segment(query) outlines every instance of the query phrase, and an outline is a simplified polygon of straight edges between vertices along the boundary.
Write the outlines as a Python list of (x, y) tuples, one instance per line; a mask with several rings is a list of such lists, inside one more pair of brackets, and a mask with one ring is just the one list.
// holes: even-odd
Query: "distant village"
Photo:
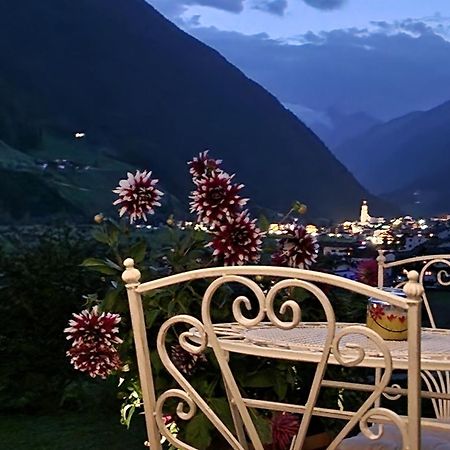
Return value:
[[(372, 217), (369, 213), (369, 204), (364, 200), (361, 206), (359, 221), (346, 221), (331, 228), (319, 228), (314, 225), (307, 225), (307, 231), (316, 235), (320, 245), (321, 256), (334, 262), (333, 267), (333, 273), (352, 279), (357, 278), (357, 269), (359, 262), (367, 260), (374, 260), (382, 249), (387, 261), (391, 261), (430, 254), (450, 254), (450, 215), (436, 217), (416, 219), (410, 216), (400, 217), (388, 220), (383, 217)], [(270, 232), (275, 233), (284, 232), (280, 225), (272, 224)]]
[[(410, 216), (400, 217), (388, 220), (383, 217), (372, 217), (369, 213), (369, 206), (367, 201), (363, 201), (360, 211), (359, 221), (346, 221), (330, 227), (319, 227), (313, 224), (306, 224), (306, 231), (315, 236), (320, 244), (320, 260), (325, 260), (333, 273), (351, 279), (357, 279), (358, 265), (363, 261), (370, 260), (374, 261), (382, 249), (387, 262), (417, 256), (432, 254), (450, 254), (450, 214), (438, 217), (416, 219)], [(281, 223), (270, 223), (268, 234), (276, 236), (286, 234), (291, 224)], [(193, 222), (184, 222), (178, 226), (185, 227), (201, 227)], [(436, 275), (429, 273), (431, 278)]]

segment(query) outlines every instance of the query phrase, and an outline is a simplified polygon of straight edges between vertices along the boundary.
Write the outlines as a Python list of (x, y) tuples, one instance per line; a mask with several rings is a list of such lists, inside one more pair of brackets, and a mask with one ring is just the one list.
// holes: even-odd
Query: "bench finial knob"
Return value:
[(141, 277), (141, 274), (139, 270), (134, 267), (134, 261), (132, 258), (128, 258), (124, 260), (123, 265), (125, 266), (125, 270), (122, 274), (122, 280), (127, 284), (138, 283)]
[(424, 293), (424, 289), (422, 285), (419, 281), (419, 273), (414, 270), (407, 272), (407, 276), (408, 280), (405, 285), (403, 289), (408, 298), (419, 300)]

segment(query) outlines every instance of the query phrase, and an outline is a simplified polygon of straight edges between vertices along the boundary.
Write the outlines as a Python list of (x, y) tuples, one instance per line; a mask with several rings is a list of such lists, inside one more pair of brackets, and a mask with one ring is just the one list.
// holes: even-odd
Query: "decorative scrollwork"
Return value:
[[(440, 394), (450, 392), (450, 372), (446, 371), (445, 372), (439, 371), (434, 372), (427, 370), (421, 371), (421, 376), (427, 387), (428, 391)], [(444, 420), (448, 420), (450, 417), (450, 400), (437, 398), (432, 398), (432, 404), (437, 419)]]
[(366, 348), (359, 342), (350, 342), (345, 345), (346, 349), (356, 350), (350, 354), (343, 355), (341, 349), (340, 343), (345, 336), (352, 335), (361, 335), (366, 337), (375, 344), (375, 346), (379, 349), (379, 353), (383, 356), (385, 363), (385, 371), (382, 378), (383, 381), (389, 372), (389, 378), (392, 372), (392, 358), (388, 347), (385, 341), (374, 331), (364, 326), (358, 325), (351, 325), (341, 330), (336, 336), (333, 343), (333, 353), (339, 363), (344, 366), (349, 367), (353, 367), (359, 365), (364, 359), (366, 355)]
[(378, 349), (384, 360), (384, 372), (374, 390), (353, 416), (342, 429), (328, 449), (335, 449), (357, 423), (360, 422), (360, 426), (364, 427), (363, 418), (372, 416), (372, 411), (379, 409), (370, 407), (380, 398), (391, 378), (393, 369), (392, 362), (392, 357), (388, 347), (383, 339), (374, 331), (366, 327), (359, 325), (353, 325), (343, 329), (335, 336), (332, 347), (334, 355), (339, 364), (348, 367), (353, 367), (357, 366), (363, 361), (366, 356), (366, 351), (363, 345), (359, 342), (350, 342), (345, 345), (346, 349), (354, 350), (354, 352), (348, 352), (344, 355), (340, 345), (343, 338), (349, 335), (362, 335), (368, 338)]
[(266, 299), (266, 310), (267, 316), (271, 323), (280, 328), (288, 330), (297, 327), (301, 320), (301, 306), (295, 301), (290, 299), (283, 302), (281, 305), (279, 310), (280, 314), (285, 314), (289, 309), (292, 314), (292, 320), (288, 321), (283, 321), (278, 318), (274, 309), (274, 301), (278, 293), (283, 289), (296, 287), (301, 288), (313, 294), (321, 304), (324, 310), (329, 326), (334, 328), (335, 324), (335, 318), (333, 309), (327, 297), (321, 289), (314, 285), (305, 281), (294, 279), (286, 279), (275, 284), (268, 293)]
[[(420, 276), (419, 281), (423, 284), (425, 274), (432, 265), (441, 264), (450, 267), (450, 261), (446, 259), (437, 258), (430, 261), (423, 266), (420, 272)], [(449, 278), (450, 276), (446, 269), (440, 269), (436, 275), (436, 279), (439, 284), (443, 286), (450, 286), (450, 280), (444, 280), (443, 277)]]
[(373, 422), (381, 419), (382, 418), (386, 419), (393, 423), (399, 430), (401, 435), (403, 448), (408, 439), (407, 434), (407, 428), (406, 423), (402, 420), (400, 416), (391, 410), (387, 409), (388, 408), (375, 407), (366, 412), (360, 419), (360, 428), (363, 435), (370, 440), (376, 440), (380, 438), (383, 432), (383, 426), (381, 423), (378, 427), (378, 432), (374, 433), (372, 429), (369, 426), (369, 422)]
[[(182, 448), (188, 450), (197, 450), (196, 448), (178, 439), (176, 435), (172, 434), (168, 429), (163, 419), (164, 415), (163, 411), (165, 403), (168, 399), (177, 398), (181, 400), (177, 406), (176, 412), (178, 417), (183, 420), (189, 420), (193, 418), (197, 410), (197, 407), (194, 401), (190, 398), (188, 394), (182, 390), (178, 389), (170, 389), (172, 390), (165, 391), (158, 399), (156, 403), (155, 414), (155, 419), (159, 430), (162, 436), (166, 438), (168, 442), (177, 448)], [(187, 406), (189, 410), (185, 411), (185, 406)]]
[(227, 275), (214, 280), (208, 287), (204, 295), (201, 309), (202, 319), (210, 344), (221, 370), (224, 382), (232, 397), (246, 430), (247, 434), (256, 450), (263, 450), (263, 445), (259, 435), (249, 413), (248, 409), (244, 403), (237, 384), (229, 367), (226, 356), (219, 342), (215, 332), (211, 317), (211, 302), (216, 291), (224, 284), (232, 282), (241, 284), (249, 288), (255, 294), (258, 304), (255, 318), (247, 318), (242, 313), (243, 305), (249, 312), (251, 309), (251, 303), (248, 297), (242, 295), (236, 298), (232, 304), (232, 308), (234, 319), (241, 325), (247, 328), (258, 325), (265, 318), (265, 295), (260, 286), (252, 280), (241, 276), (233, 275)]
[[(180, 398), (183, 402), (178, 403), (177, 414), (182, 420), (189, 420), (194, 416), (197, 406), (202, 411), (229, 444), (231, 449), (238, 450), (243, 450), (243, 448), (236, 438), (209, 406), (201, 396), (177, 368), (171, 360), (166, 347), (166, 339), (169, 329), (173, 326), (180, 323), (187, 324), (194, 328), (197, 336), (196, 341), (201, 340), (197, 345), (189, 341), (190, 332), (184, 332), (180, 335), (179, 340), (180, 345), (187, 351), (196, 354), (203, 352), (206, 348), (208, 344), (208, 337), (203, 324), (197, 319), (191, 316), (185, 315), (179, 315), (171, 318), (163, 323), (158, 333), (157, 340), (157, 347), (158, 353), (164, 366), (182, 388), (167, 391), (160, 396), (156, 403), (156, 420), (159, 431), (163, 435), (174, 445), (187, 450), (196, 450), (195, 448), (181, 442), (169, 433), (163, 421), (163, 408), (165, 401), (169, 398)], [(188, 410), (185, 412), (184, 404), (188, 405)]]
[[(439, 284), (443, 286), (450, 286), (450, 274), (444, 268), (437, 273), (437, 279)], [(447, 281), (443, 280), (443, 276), (447, 277)]]
[[(427, 271), (430, 267), (437, 264), (441, 264), (450, 267), (450, 261), (446, 259), (441, 258), (437, 258), (430, 261), (424, 265), (420, 272), (419, 281), (424, 287), (424, 278)], [(449, 278), (450, 276), (446, 269), (442, 269), (437, 272), (436, 277), (437, 282), (442, 286), (450, 286), (450, 279), (446, 281), (443, 278), (443, 276)], [(424, 292), (422, 296), (429, 319), (432, 327), (436, 328), (435, 320), (430, 307), (426, 292)]]
[[(389, 400), (394, 401), (395, 401), (401, 398), (402, 396), (402, 394), (391, 394), (384, 392), (383, 391), (383, 396)], [(401, 389), (401, 386), (398, 384), (393, 384), (392, 383), (391, 388)]]
[(227, 275), (214, 280), (208, 287), (204, 295), (202, 305), (202, 319), (205, 326), (212, 326), (210, 310), (212, 299), (216, 291), (223, 285), (231, 282), (242, 284), (251, 290), (255, 295), (258, 302), (257, 309), (257, 315), (253, 318), (248, 318), (243, 315), (242, 310), (243, 306), (247, 311), (251, 311), (252, 307), (251, 302), (247, 296), (241, 295), (234, 300), (232, 306), (232, 310), (234, 318), (239, 324), (247, 328), (258, 325), (265, 318), (265, 310), (264, 306), (265, 302), (265, 297), (264, 293), (259, 285), (250, 279), (241, 276), (231, 275)]

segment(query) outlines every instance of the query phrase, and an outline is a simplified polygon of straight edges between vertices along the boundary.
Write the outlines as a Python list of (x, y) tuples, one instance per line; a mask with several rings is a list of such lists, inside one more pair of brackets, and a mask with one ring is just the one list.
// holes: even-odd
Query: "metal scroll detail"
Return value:
[(362, 343), (358, 342), (348, 342), (344, 347), (344, 349), (353, 351), (343, 353), (341, 346), (341, 342), (344, 337), (352, 335), (361, 335), (367, 337), (367, 344), (370, 342), (376, 346), (384, 360), (384, 372), (371, 394), (342, 429), (328, 448), (332, 450), (337, 448), (340, 443), (347, 435), (355, 425), (359, 423), (361, 430), (365, 436), (372, 440), (379, 438), (381, 433), (374, 434), (367, 426), (368, 419), (380, 415), (387, 418), (395, 424), (400, 430), (402, 436), (406, 436), (406, 427), (402, 422), (401, 418), (395, 413), (384, 408), (372, 407), (381, 397), (391, 378), (393, 369), (392, 360), (392, 356), (386, 343), (376, 332), (363, 326), (357, 325), (353, 325), (344, 329), (337, 334), (332, 345), (334, 355), (339, 364), (348, 367), (356, 367), (366, 358), (366, 351)]
[[(450, 391), (450, 372), (423, 370), (421, 374), (422, 379), (427, 387), (428, 391), (437, 393), (438, 394), (448, 394)], [(442, 420), (448, 420), (450, 417), (450, 400), (438, 398), (432, 398), (432, 403), (435, 413), (437, 419)]]
[[(247, 328), (258, 325), (265, 317), (265, 295), (260, 286), (250, 279), (241, 276), (233, 275), (228, 275), (215, 279), (208, 287), (203, 298), (201, 312), (203, 324), (209, 340), (209, 345), (212, 349), (217, 360), (229, 396), (233, 401), (246, 432), (255, 449), (256, 450), (263, 450), (263, 445), (255, 426), (251, 418), (249, 411), (242, 398), (239, 388), (229, 367), (226, 354), (222, 348), (213, 326), (211, 315), (211, 305), (215, 292), (223, 285), (227, 283), (238, 283), (245, 286), (251, 290), (256, 297), (257, 303), (255, 306), (256, 311), (252, 311), (252, 304), (249, 298), (242, 295), (237, 297), (232, 304), (232, 310), (234, 318), (240, 325)], [(242, 310), (244, 306), (249, 313), (251, 311), (257, 314), (252, 318), (244, 317)]]
[(403, 448), (408, 441), (407, 430), (406, 422), (402, 420), (400, 416), (391, 410), (386, 408), (376, 407), (371, 409), (364, 414), (360, 420), (360, 428), (363, 435), (370, 440), (376, 440), (380, 438), (383, 431), (382, 426), (378, 427), (378, 433), (374, 433), (373, 429), (370, 428), (368, 424), (370, 422), (374, 422), (384, 420), (391, 422), (399, 429), (401, 435)]
[[(170, 389), (172, 390), (165, 391), (158, 399), (156, 404), (155, 417), (158, 428), (162, 436), (164, 436), (171, 444), (177, 448), (182, 448), (188, 450), (198, 450), (195, 448), (180, 440), (167, 429), (163, 417), (163, 410), (165, 402), (169, 399), (173, 398), (181, 400), (178, 404), (176, 411), (178, 417), (184, 420), (189, 420), (193, 418), (197, 410), (197, 406), (190, 396), (184, 391), (180, 389)], [(185, 410), (185, 406), (187, 406), (187, 411)]]
[[(383, 396), (387, 399), (393, 401), (395, 401), (401, 398), (402, 396), (402, 394), (391, 394), (384, 392), (383, 391)], [(396, 389), (401, 389), (401, 387), (399, 384), (395, 383), (390, 386), (390, 387)]]
[(210, 408), (205, 401), (192, 386), (176, 367), (171, 360), (167, 351), (166, 344), (166, 337), (168, 332), (171, 327), (177, 324), (187, 324), (195, 328), (196, 333), (199, 337), (200, 344), (194, 344), (188, 341), (189, 332), (182, 333), (179, 338), (179, 342), (182, 348), (187, 351), (194, 354), (200, 354), (205, 350), (208, 344), (207, 335), (203, 325), (199, 320), (187, 315), (179, 315), (171, 318), (164, 322), (158, 333), (157, 340), (157, 350), (162, 362), (166, 369), (173, 377), (181, 387), (183, 389), (174, 389), (166, 391), (157, 399), (155, 411), (157, 425), (160, 432), (171, 444), (178, 448), (182, 448), (188, 450), (197, 450), (188, 444), (181, 441), (169, 432), (164, 423), (163, 416), (164, 405), (168, 399), (175, 398), (181, 399), (176, 411), (179, 418), (183, 420), (189, 420), (194, 416), (198, 407), (214, 425), (228, 443), (233, 450), (243, 450), (242, 446), (231, 432), (223, 423), (220, 419)]
[[(282, 303), (279, 310), (280, 314), (285, 314), (289, 309), (292, 314), (292, 320), (288, 321), (283, 321), (278, 318), (274, 308), (274, 301), (277, 294), (284, 289), (301, 288), (311, 293), (320, 303), (325, 313), (328, 326), (328, 328), (333, 330), (334, 334), (335, 322), (335, 316), (332, 306), (327, 297), (321, 289), (313, 284), (305, 281), (294, 279), (286, 279), (275, 284), (268, 293), (266, 299), (266, 310), (267, 316), (271, 323), (277, 327), (286, 330), (294, 328), (298, 326), (301, 320), (301, 307), (295, 300), (287, 300)], [(326, 343), (324, 347), (328, 347)]]
[[(239, 414), (248, 436), (256, 450), (262, 450), (263, 446), (232, 374), (230, 370), (214, 328), (211, 317), (211, 305), (214, 294), (221, 285), (232, 282), (239, 283), (250, 289), (256, 297), (257, 302), (253, 302), (253, 318), (248, 318), (243, 315), (243, 308), (252, 311), (250, 299), (241, 295), (233, 301), (232, 308), (234, 319), (239, 325), (248, 328), (257, 326), (267, 317), (271, 324), (280, 329), (287, 330), (294, 328), (299, 325), (301, 318), (301, 307), (297, 302), (291, 299), (283, 301), (279, 309), (280, 314), (291, 313), (291, 320), (281, 320), (277, 315), (274, 304), (277, 294), (286, 289), (290, 292), (292, 288), (297, 287), (309, 291), (319, 302), (325, 311), (328, 327), (321, 359), (317, 366), (313, 382), (303, 415), (299, 431), (292, 448), (294, 450), (302, 448), (313, 410), (317, 400), (330, 353), (335, 330), (335, 318), (333, 309), (327, 297), (320, 288), (308, 282), (296, 279), (288, 279), (280, 281), (270, 288), (266, 296), (259, 285), (247, 278), (233, 275), (220, 277), (212, 282), (205, 293), (202, 304), (202, 318), (209, 341), (218, 361), (227, 388)], [(273, 357), (277, 356), (274, 349)]]
[[(424, 287), (424, 278), (427, 271), (430, 267), (436, 264), (441, 264), (446, 266), (450, 268), (450, 261), (446, 259), (437, 258), (430, 261), (424, 265), (420, 272), (419, 281)], [(437, 272), (436, 277), (438, 283), (442, 286), (450, 286), (450, 275), (446, 269), (442, 269)], [(424, 291), (423, 295), (423, 299), (428, 316), (432, 327), (436, 328), (435, 321), (430, 307), (426, 292)], [(446, 276), (447, 280), (442, 277)]]

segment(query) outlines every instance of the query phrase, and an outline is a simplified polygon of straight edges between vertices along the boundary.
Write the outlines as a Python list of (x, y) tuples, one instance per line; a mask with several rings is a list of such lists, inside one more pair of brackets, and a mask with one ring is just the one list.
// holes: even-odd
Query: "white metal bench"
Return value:
[[(357, 282), (328, 274), (298, 269), (258, 266), (222, 267), (197, 270), (140, 283), (141, 274), (130, 258), (124, 262), (126, 269), (122, 276), (127, 289), (150, 448), (154, 450), (162, 449), (161, 438), (166, 438), (175, 448), (194, 449), (189, 443), (183, 442), (169, 431), (163, 421), (167, 406), (176, 399), (178, 419), (191, 420), (199, 409), (207, 417), (230, 448), (238, 450), (256, 449), (263, 450), (263, 444), (250, 412), (253, 408), (271, 411), (285, 411), (301, 415), (299, 431), (291, 443), (291, 450), (302, 449), (312, 415), (343, 420), (344, 424), (328, 448), (337, 449), (354, 427), (359, 425), (364, 435), (372, 442), (376, 438), (369, 425), (373, 423), (390, 423), (398, 430), (404, 449), (416, 450), (420, 448), (421, 420), (421, 313), (422, 287), (416, 272), (410, 272), (404, 288), (407, 297), (403, 298)], [(305, 404), (292, 404), (247, 397), (240, 388), (230, 367), (229, 360), (233, 352), (263, 358), (288, 360), (298, 364), (308, 361), (314, 365), (314, 377)], [(368, 297), (374, 297), (405, 309), (408, 317), (408, 339), (400, 350), (381, 338), (378, 334), (361, 324), (340, 324), (336, 322), (333, 307), (323, 289), (323, 284)], [(197, 355), (209, 349), (213, 352), (223, 380), (233, 421), (233, 427), (227, 427), (211, 405), (194, 388), (187, 377), (180, 372), (171, 360), (166, 343), (167, 332), (175, 327), (184, 326), (184, 331), (179, 334), (178, 341), (183, 349)], [(203, 296), (200, 318), (185, 314), (167, 318), (156, 336), (147, 334), (142, 296), (155, 290), (190, 282), (201, 279), (209, 282)], [(317, 404), (319, 393), (326, 388), (355, 390), (367, 393), (367, 399), (354, 411), (345, 410), (337, 404), (334, 408), (320, 408)], [(344, 383), (326, 379), (326, 368), (332, 364), (350, 368), (365, 367), (376, 369), (381, 376), (375, 384), (355, 383), (349, 380)], [(301, 306), (295, 299), (279, 300), (279, 294), (292, 292), (293, 287), (305, 290), (316, 300), (317, 307), (322, 309), (326, 318), (326, 322), (307, 324), (301, 321)], [(232, 323), (214, 323), (212, 317), (215, 295), (225, 285), (238, 285), (249, 292), (232, 297), (224, 307), (228, 307), (232, 316)], [(177, 381), (179, 388), (156, 393), (149, 349), (149, 339), (154, 341), (162, 363), (170, 376)], [(407, 397), (407, 417), (402, 417), (392, 410), (379, 406), (379, 400), (387, 389), (391, 395), (402, 394)], [(407, 370), (408, 382), (407, 388), (389, 387), (392, 372), (396, 368)], [(263, 290), (258, 281), (258, 277), (271, 278), (270, 288)]]

